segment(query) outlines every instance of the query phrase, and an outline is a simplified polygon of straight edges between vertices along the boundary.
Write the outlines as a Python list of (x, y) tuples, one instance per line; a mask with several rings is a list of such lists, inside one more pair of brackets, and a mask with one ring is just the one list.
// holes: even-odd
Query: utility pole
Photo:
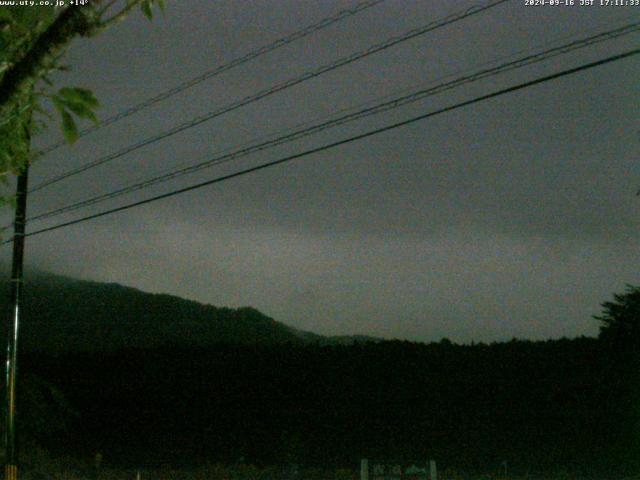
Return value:
[(21, 314), (23, 290), (23, 267), (28, 179), (28, 163), (17, 177), (16, 204), (14, 224), (13, 250), (9, 305), (9, 311), (7, 315), (7, 342), (6, 401), (5, 438), (6, 455), (5, 462), (5, 480), (17, 480), (18, 460), (17, 456), (15, 419), (16, 411), (16, 382), (17, 364), (18, 330)]

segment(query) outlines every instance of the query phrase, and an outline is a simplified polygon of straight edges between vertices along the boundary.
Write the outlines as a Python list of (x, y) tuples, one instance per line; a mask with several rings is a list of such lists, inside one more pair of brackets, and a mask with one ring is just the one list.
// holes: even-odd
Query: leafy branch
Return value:
[(65, 138), (68, 143), (74, 143), (78, 137), (78, 129), (73, 117), (72, 113), (81, 118), (88, 119), (97, 124), (98, 121), (94, 111), (99, 107), (99, 102), (90, 90), (79, 88), (61, 88), (57, 94), (51, 97), (56, 110), (61, 114), (63, 131)]
[(60, 65), (60, 60), (71, 41), (77, 37), (90, 37), (98, 34), (113, 24), (122, 20), (138, 6), (144, 15), (151, 19), (155, 5), (164, 11), (164, 0), (112, 0), (108, 1), (94, 0), (86, 6), (68, 6), (62, 9), (50, 7), (30, 8), (12, 8), (0, 10), (0, 182), (10, 173), (18, 173), (29, 162), (32, 155), (29, 150), (30, 137), (40, 125), (46, 128), (46, 123), (33, 120), (32, 112), (47, 114), (39, 103), (42, 98), (49, 98), (61, 118), (62, 130), (67, 143), (73, 143), (78, 137), (77, 118), (97, 122), (96, 110), (100, 105), (92, 92), (82, 88), (63, 88), (52, 94), (46, 90), (35, 90), (40, 80), (52, 88), (52, 83), (48, 76), (53, 71), (66, 69)]

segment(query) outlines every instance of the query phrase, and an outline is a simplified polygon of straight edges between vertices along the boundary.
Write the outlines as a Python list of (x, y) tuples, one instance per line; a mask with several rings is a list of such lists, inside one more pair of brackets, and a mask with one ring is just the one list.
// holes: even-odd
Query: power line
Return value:
[(493, 0), (488, 3), (474, 6), (462, 11), (411, 30), (399, 36), (395, 36), (361, 51), (352, 54), (291, 79), (253, 94), (235, 102), (176, 126), (164, 132), (153, 136), (115, 152), (42, 182), (31, 189), (30, 193), (35, 192), (56, 183), (123, 156), (145, 146), (149, 145), (201, 124), (207, 121), (282, 91), (356, 61), (432, 31), (495, 7), (510, 0)]
[(539, 52), (534, 53), (490, 68), (484, 69), (470, 75), (464, 75), (453, 80), (420, 90), (323, 122), (282, 135), (272, 139), (227, 153), (199, 163), (165, 173), (122, 188), (30, 217), (29, 222), (52, 217), (115, 198), (122, 195), (143, 189), (188, 174), (233, 160), (314, 134), (327, 129), (406, 105), (460, 86), (520, 68), (605, 41), (617, 38), (640, 30), (640, 21), (630, 24)]
[[(79, 132), (79, 137), (82, 137), (134, 114), (144, 109), (167, 99), (204, 81), (219, 75), (225, 72), (259, 57), (310, 35), (344, 19), (355, 15), (387, 0), (368, 0), (359, 3), (350, 8), (341, 11), (271, 43), (260, 47), (230, 61), (183, 82), (169, 89), (121, 111), (114, 115), (104, 120), (98, 125), (87, 127)], [(63, 140), (39, 150), (38, 155), (40, 157), (57, 149), (66, 144)]]
[[(458, 75), (465, 75), (479, 68), (493, 65), (513, 59), (521, 55), (554, 45), (561, 41), (574, 40), (582, 34), (591, 34), (595, 36), (599, 28), (589, 28), (577, 34), (563, 35), (539, 44), (522, 49), (509, 54), (463, 68), (459, 68), (452, 72), (433, 79), (427, 83), (422, 82), (418, 85), (415, 84), (387, 94), (341, 108), (329, 114), (325, 114), (314, 120), (307, 120), (288, 127), (278, 129), (267, 134), (263, 134), (238, 144), (217, 151), (215, 155), (221, 155), (251, 146), (258, 142), (288, 133), (295, 129), (300, 129), (315, 125), (314, 122), (325, 121), (345, 112), (353, 112), (389, 99), (415, 92), (416, 88), (428, 85), (434, 85), (445, 80), (454, 78)], [(172, 173), (178, 169), (193, 167), (192, 161), (184, 161), (177, 165), (163, 169), (158, 175), (163, 175)], [(148, 177), (140, 176), (135, 181), (147, 181)], [(611, 22), (602, 22), (600, 26), (609, 25)], [(609, 31), (604, 33), (613, 33)], [(628, 19), (633, 17), (625, 17)], [(202, 163), (209, 163), (208, 161)]]
[[(166, 193), (73, 220), (31, 232), (25, 235), (27, 237), (36, 235), (81, 223), (104, 216), (133, 208), (228, 180), (307, 156), (376, 135), (470, 105), (546, 82), (630, 57), (640, 53), (640, 49), (636, 49), (615, 55), (593, 62), (545, 76), (509, 87), (424, 114), (341, 140), (285, 157), (253, 167), (195, 184)], [(12, 239), (2, 243), (9, 243)]]

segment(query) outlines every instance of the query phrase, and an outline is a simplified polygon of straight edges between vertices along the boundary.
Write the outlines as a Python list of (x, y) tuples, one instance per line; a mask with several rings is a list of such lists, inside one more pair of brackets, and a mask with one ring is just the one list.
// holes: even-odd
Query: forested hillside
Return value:
[[(300, 336), (288, 327), (270, 318), (253, 308), (220, 308), (164, 294), (152, 294), (119, 285), (77, 280), (66, 277), (41, 273), (33, 273), (27, 276), (25, 295), (23, 320), (21, 324), (21, 348), (27, 351), (67, 352), (82, 351), (113, 351), (124, 348), (153, 348), (165, 345), (184, 346), (206, 346), (221, 342), (255, 344), (276, 344), (288, 342), (300, 342)], [(0, 307), (6, 309), (6, 295), (2, 295)]]
[[(75, 281), (50, 275), (30, 277), (22, 335), (20, 413), (29, 436), (53, 452), (89, 459), (101, 451), (107, 464), (124, 466), (171, 464), (194, 465), (212, 461), (272, 464), (337, 465), (353, 467), (362, 458), (412, 462), (435, 457), (441, 466), (469, 472), (496, 472), (505, 461), (513, 473), (552, 473), (561, 470), (584, 474), (599, 472), (627, 474), (638, 470), (640, 427), (640, 357), (635, 349), (637, 314), (623, 308), (624, 320), (618, 327), (617, 305), (609, 304), (614, 315), (605, 316), (603, 337), (461, 345), (446, 340), (429, 344), (347, 337), (332, 339), (292, 329), (249, 308), (235, 310), (204, 305), (165, 295), (153, 295), (117, 285)], [(56, 432), (43, 426), (55, 418)]]
[(516, 341), (490, 345), (458, 346), (445, 342), (429, 345), (399, 342), (342, 346), (268, 346), (222, 345), (207, 349), (184, 349), (126, 350), (118, 353), (51, 357), (31, 356), (23, 358), (23, 369), (46, 378), (60, 386), (80, 415), (63, 448), (90, 457), (92, 451), (103, 451), (109, 461), (126, 464), (197, 463), (212, 459), (232, 463), (242, 458), (258, 464), (286, 463), (356, 465), (360, 457), (410, 460), (437, 458), (441, 464), (465, 471), (495, 471), (505, 459), (516, 472), (549, 472), (560, 468), (585, 473), (637, 468), (638, 374), (615, 359), (593, 338), (539, 342)]

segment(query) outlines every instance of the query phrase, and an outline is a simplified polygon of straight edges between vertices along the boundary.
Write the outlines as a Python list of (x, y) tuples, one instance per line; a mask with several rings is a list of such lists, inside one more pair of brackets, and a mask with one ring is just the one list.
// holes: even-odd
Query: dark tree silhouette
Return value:
[(614, 301), (603, 303), (603, 315), (594, 317), (601, 322), (599, 339), (603, 348), (603, 353), (607, 358), (603, 372), (602, 386), (607, 393), (603, 395), (601, 404), (612, 432), (617, 433), (609, 438), (611, 461), (625, 466), (630, 473), (640, 471), (640, 396), (640, 287), (627, 284), (626, 293), (614, 294)]
[(616, 347), (623, 347), (635, 349), (640, 346), (640, 287), (628, 285), (626, 293), (622, 294), (614, 294), (614, 302), (605, 302), (602, 304), (603, 310), (603, 315), (593, 317), (601, 322), (600, 333), (600, 339)]

